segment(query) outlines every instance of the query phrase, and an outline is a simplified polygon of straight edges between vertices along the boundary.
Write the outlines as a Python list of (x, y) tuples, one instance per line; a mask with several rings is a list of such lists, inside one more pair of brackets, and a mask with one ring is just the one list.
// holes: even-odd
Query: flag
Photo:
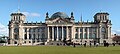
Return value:
[(80, 25), (82, 28), (82, 15), (81, 13), (80, 21)]

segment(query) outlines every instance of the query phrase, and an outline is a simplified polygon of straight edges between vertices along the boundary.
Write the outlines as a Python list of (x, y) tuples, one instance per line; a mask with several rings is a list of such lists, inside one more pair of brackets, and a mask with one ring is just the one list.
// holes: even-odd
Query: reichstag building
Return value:
[(12, 13), (11, 16), (11, 20), (10, 20), (8, 25), (9, 27), (9, 44), (14, 45), (18, 45), (16, 44), (23, 45), (36, 45), (44, 42), (46, 46), (47, 45), (51, 45), (49, 44), (57, 42), (62, 42), (64, 39), (64, 41), (71, 40), (71, 42), (76, 43), (83, 43), (88, 42), (86, 43), (97, 41), (95, 42), (102, 43), (105, 41), (109, 43), (112, 43), (111, 34), (111, 20), (109, 18), (109, 14), (106, 12), (99, 12), (95, 14), (93, 18), (94, 18), (94, 21), (93, 22), (87, 21), (86, 22), (82, 21), (82, 16), (77, 18), (81, 18), (78, 22), (75, 22), (75, 20), (73, 12), (69, 13), (72, 15), (70, 16), (69, 17), (66, 13), (62, 12), (58, 12), (54, 13), (50, 18), (48, 12), (46, 14), (45, 18), (45, 22), (41, 22), (39, 19), (40, 22), (26, 22), (25, 19), (26, 21), (26, 16), (23, 14), (19, 12), (15, 12), (17, 13)]

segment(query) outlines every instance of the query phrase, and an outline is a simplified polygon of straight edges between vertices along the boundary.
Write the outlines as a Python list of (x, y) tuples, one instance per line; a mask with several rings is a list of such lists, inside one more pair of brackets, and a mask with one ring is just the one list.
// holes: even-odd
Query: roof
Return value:
[(58, 12), (54, 13), (51, 17), (52, 18), (59, 18), (57, 17), (64, 18), (69, 18), (67, 14), (63, 12)]
[(19, 13), (12, 13), (11, 16), (14, 15), (23, 15), (25, 14)]

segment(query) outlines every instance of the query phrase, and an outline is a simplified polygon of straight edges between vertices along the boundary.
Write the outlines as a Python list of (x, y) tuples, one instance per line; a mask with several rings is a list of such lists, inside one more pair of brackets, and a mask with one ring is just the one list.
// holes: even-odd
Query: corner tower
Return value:
[(22, 30), (22, 26), (25, 21), (26, 18), (24, 14), (20, 13), (20, 11), (16, 12), (18, 13), (12, 13), (11, 16), (11, 20), (10, 20), (8, 25), (9, 27), (9, 38), (10, 36), (9, 40), (9, 44), (20, 44), (18, 45), (22, 44), (22, 40), (23, 38), (21, 33), (24, 32)]
[(97, 25), (98, 31), (98, 39), (100, 39), (100, 43), (106, 42), (110, 42), (108, 43), (112, 42), (111, 37), (111, 29), (112, 23), (111, 25), (111, 20), (109, 20), (109, 14), (106, 12), (99, 12), (100, 13), (96, 13), (94, 16), (94, 21)]

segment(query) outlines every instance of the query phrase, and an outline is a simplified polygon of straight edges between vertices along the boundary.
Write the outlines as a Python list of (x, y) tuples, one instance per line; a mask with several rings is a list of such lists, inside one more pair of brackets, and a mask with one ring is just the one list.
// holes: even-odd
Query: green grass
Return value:
[(10, 47), (1, 46), (0, 49), (0, 54), (120, 54), (120, 46), (118, 46), (112, 47), (114, 46), (106, 47), (93, 47), (89, 48), (91, 47), (85, 47), (87, 48), (78, 46), (75, 48), (74, 48), (71, 46), (18, 46), (20, 47), (14, 46), (8, 46)]

